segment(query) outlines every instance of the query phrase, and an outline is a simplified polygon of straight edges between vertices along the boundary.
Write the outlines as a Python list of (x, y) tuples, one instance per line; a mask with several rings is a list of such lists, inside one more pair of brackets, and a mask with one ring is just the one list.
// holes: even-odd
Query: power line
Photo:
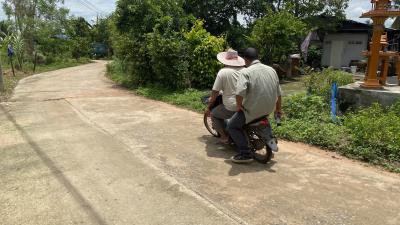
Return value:
[(88, 0), (81, 0), (83, 1), (90, 6), (96, 10), (104, 14), (108, 14), (106, 12), (96, 6)]
[(102, 12), (97, 9), (86, 2), (87, 1), (81, 0), (75, 0), (79, 3), (88, 9), (94, 12), (98, 15), (103, 15), (106, 14)]

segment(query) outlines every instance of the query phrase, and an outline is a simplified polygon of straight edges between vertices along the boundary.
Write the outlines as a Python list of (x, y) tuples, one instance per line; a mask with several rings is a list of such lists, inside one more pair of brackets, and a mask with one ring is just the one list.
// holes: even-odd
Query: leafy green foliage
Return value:
[(298, 52), (298, 46), (306, 32), (306, 24), (287, 11), (283, 11), (278, 13), (270, 14), (263, 18), (256, 21), (250, 36), (250, 41), (260, 50), (260, 54), (263, 61), (271, 62), (276, 62), (278, 63), (286, 59), (288, 55)]
[(226, 45), (225, 39), (221, 37), (217, 37), (213, 36), (209, 33), (203, 28), (203, 22), (199, 19), (195, 24), (190, 31), (184, 34), (185, 39), (188, 44), (191, 55), (188, 60), (189, 60), (190, 69), (191, 73), (189, 78), (191, 87), (202, 88), (210, 88), (214, 81), (218, 70), (222, 68), (222, 66), (216, 59), (216, 55), (224, 49)]
[(307, 143), (327, 148), (331, 150), (337, 151), (348, 156), (360, 159), (368, 162), (385, 166), (393, 171), (400, 170), (400, 126), (400, 115), (399, 110), (400, 106), (400, 102), (387, 109), (383, 109), (378, 105), (345, 115), (340, 118), (341, 123), (335, 123), (330, 120), (329, 106), (324, 98), (320, 96), (299, 94), (285, 98), (283, 109), (286, 115), (280, 127), (275, 127), (274, 130), (279, 137), (289, 140)]
[(153, 74), (152, 78), (149, 82), (157, 84), (161, 84), (172, 89), (181, 89), (186, 87), (187, 85), (189, 69), (187, 49), (186, 43), (183, 39), (182, 34), (175, 32), (171, 32), (164, 35), (157, 31), (148, 35), (147, 46), (151, 62), (151, 66)]
[(353, 146), (349, 152), (360, 157), (365, 160), (375, 162), (384, 159), (400, 162), (400, 117), (397, 108), (400, 102), (386, 112), (377, 103), (370, 108), (361, 110), (357, 113), (353, 113), (347, 116), (344, 121), (344, 125), (349, 128)]
[[(201, 21), (193, 22), (191, 17), (184, 14), (181, 1), (153, 1), (129, 2), (120, 0), (114, 19), (113, 32), (113, 49), (120, 64), (131, 84), (136, 86), (154, 84), (160, 85), (172, 89), (182, 89), (190, 87), (204, 88), (206, 85), (208, 89), (212, 84), (215, 75), (220, 67), (216, 59), (216, 54), (224, 49), (225, 45), (225, 39), (213, 36), (204, 29)], [(128, 24), (135, 24), (136, 28), (128, 28)], [(189, 30), (189, 25), (194, 23), (193, 29)], [(147, 14), (142, 16), (144, 8)]]
[(18, 33), (21, 34), (25, 43), (25, 49), (29, 57), (32, 57), (35, 50), (35, 40), (48, 38), (47, 32), (51, 30), (54, 33), (58, 32), (62, 30), (62, 23), (66, 18), (68, 11), (67, 9), (60, 7), (60, 3), (63, 3), (63, 0), (44, 0), (40, 1), (22, 0), (17, 1), (11, 0), (3, 0), (3, 8), (7, 16), (14, 19), (13, 27), (14, 33)]
[(236, 1), (228, 0), (186, 0), (184, 6), (185, 11), (190, 14), (193, 14), (195, 17), (204, 21), (206, 30), (212, 34), (217, 35), (227, 34), (231, 30), (231, 26), (238, 21), (238, 14), (243, 11), (244, 8), (247, 4), (248, 0), (234, 0)]
[(298, 94), (292, 96), (288, 98), (283, 102), (283, 106), (285, 109), (285, 114), (288, 118), (299, 119), (303, 119), (317, 121), (329, 121), (329, 117), (325, 116), (329, 113), (329, 106), (323, 98), (319, 96), (314, 95), (308, 96), (304, 94)]
[(284, 99), (283, 108), (286, 116), (282, 127), (276, 127), (276, 133), (281, 137), (293, 141), (299, 141), (332, 149), (343, 148), (342, 144), (346, 141), (345, 131), (347, 129), (339, 126), (331, 122), (329, 111), (329, 106), (322, 97), (314, 95), (308, 96), (304, 94), (297, 94)]
[(249, 0), (245, 8), (243, 14), (250, 18), (261, 18), (267, 15), (270, 12), (266, 9), (270, 9), (274, 13), (287, 10), (298, 18), (305, 18), (314, 16), (319, 15), (326, 15), (338, 17), (344, 17), (344, 11), (348, 6), (348, 0), (301, 0), (303, 1), (295, 0)]
[(72, 41), (71, 48), (72, 52), (72, 57), (75, 57), (73, 58), (78, 59), (82, 57), (89, 57), (91, 52), (91, 47), (90, 49), (91, 42), (90, 44), (90, 39), (83, 37), (75, 37)]
[(305, 83), (311, 93), (314, 94), (321, 96), (328, 100), (329, 98), (330, 100), (331, 92), (331, 87), (333, 83), (337, 83), (339, 87), (340, 86), (346, 85), (354, 82), (353, 75), (349, 73), (341, 71), (335, 70), (333, 68), (330, 68), (326, 69), (321, 72), (315, 72), (311, 73), (308, 77), (305, 78)]

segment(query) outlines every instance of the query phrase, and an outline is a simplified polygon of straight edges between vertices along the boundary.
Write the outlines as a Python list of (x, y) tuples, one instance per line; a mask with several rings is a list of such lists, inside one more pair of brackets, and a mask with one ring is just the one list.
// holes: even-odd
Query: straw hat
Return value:
[(223, 64), (228, 66), (241, 67), (245, 66), (245, 60), (238, 55), (238, 52), (232, 49), (230, 49), (225, 52), (222, 52), (217, 55), (217, 59)]

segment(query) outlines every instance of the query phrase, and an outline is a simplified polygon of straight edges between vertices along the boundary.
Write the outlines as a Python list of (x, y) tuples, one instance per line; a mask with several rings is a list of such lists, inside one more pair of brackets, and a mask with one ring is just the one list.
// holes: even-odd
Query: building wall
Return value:
[[(327, 34), (324, 39), (323, 48), (322, 66), (332, 66), (339, 69), (341, 67), (347, 67), (352, 60), (361, 60), (365, 58), (361, 54), (361, 52), (367, 50), (368, 42), (368, 33), (338, 33), (336, 34)], [(334, 57), (340, 57), (333, 59), (332, 56), (333, 51), (336, 56)], [(338, 51), (338, 47), (342, 46)], [(335, 51), (331, 50), (335, 47)], [(341, 44), (338, 42), (344, 42)]]

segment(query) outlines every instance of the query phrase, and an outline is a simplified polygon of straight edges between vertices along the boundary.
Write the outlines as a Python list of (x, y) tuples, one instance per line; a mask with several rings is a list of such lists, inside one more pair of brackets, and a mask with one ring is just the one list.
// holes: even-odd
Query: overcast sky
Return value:
[[(72, 15), (85, 17), (87, 20), (91, 21), (95, 20), (97, 13), (104, 14), (108, 14), (115, 9), (115, 4), (116, 0), (65, 0), (65, 7), (70, 8), (70, 14)], [(369, 0), (350, 0), (349, 8), (346, 11), (347, 18), (358, 21), (364, 22), (367, 20), (358, 18), (361, 14), (361, 13), (366, 11), (370, 9), (371, 5)], [(4, 19), (4, 14), (1, 8), (0, 13), (0, 19)], [(94, 6), (91, 6), (84, 2), (89, 2)], [(0, 0), (1, 3), (4, 0)], [(388, 24), (391, 22), (389, 20)]]

